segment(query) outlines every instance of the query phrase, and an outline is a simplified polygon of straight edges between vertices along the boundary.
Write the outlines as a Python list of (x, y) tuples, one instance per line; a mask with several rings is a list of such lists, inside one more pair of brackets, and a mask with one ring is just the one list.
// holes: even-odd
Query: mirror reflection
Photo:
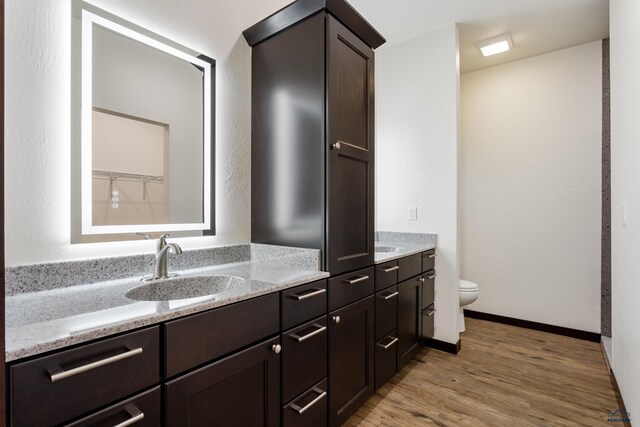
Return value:
[(137, 232), (207, 230), (212, 228), (211, 196), (212, 188), (212, 97), (214, 61), (128, 23), (124, 26), (122, 20), (112, 20), (88, 10), (82, 11), (82, 235), (108, 235)]

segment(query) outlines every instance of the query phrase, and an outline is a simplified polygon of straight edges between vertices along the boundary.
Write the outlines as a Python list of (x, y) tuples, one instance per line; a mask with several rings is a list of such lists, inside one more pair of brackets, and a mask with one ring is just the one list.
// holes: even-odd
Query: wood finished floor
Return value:
[(608, 423), (607, 414), (619, 408), (601, 349), (600, 344), (542, 332), (480, 320), (466, 318), (467, 331), (462, 334), (462, 350), (457, 356), (432, 349), (425, 349), (372, 397), (346, 422), (345, 426), (502, 426), (622, 426), (622, 423)]

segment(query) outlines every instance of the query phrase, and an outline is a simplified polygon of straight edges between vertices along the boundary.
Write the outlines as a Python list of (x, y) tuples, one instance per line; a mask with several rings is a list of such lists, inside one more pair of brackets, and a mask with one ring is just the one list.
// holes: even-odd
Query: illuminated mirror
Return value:
[(135, 233), (200, 231), (189, 235), (213, 234), (213, 118), (215, 61), (83, 2), (80, 12), (81, 28), (81, 94), (80, 123), (81, 227), (82, 241), (114, 240), (111, 235), (136, 239)]

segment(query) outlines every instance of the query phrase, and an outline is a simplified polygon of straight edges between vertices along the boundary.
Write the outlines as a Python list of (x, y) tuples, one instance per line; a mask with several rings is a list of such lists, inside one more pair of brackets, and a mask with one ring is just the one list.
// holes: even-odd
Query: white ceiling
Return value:
[[(460, 56), (461, 74), (605, 38), (609, 35), (609, 0), (393, 0), (348, 0), (388, 41), (383, 47), (399, 43), (455, 23), (460, 24)], [(485, 59), (476, 47), (476, 42), (504, 33), (509, 31), (513, 40), (513, 50)]]

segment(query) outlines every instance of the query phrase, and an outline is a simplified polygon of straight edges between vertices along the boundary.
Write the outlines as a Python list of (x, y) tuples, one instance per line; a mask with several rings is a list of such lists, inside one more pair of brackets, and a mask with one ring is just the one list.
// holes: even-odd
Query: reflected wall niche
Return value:
[(214, 152), (215, 61), (201, 54), (89, 4), (78, 0), (73, 6), (72, 127), (74, 131), (72, 161), (72, 243), (82, 243), (140, 239), (139, 233), (170, 233), (175, 237), (214, 235), (215, 204)]

